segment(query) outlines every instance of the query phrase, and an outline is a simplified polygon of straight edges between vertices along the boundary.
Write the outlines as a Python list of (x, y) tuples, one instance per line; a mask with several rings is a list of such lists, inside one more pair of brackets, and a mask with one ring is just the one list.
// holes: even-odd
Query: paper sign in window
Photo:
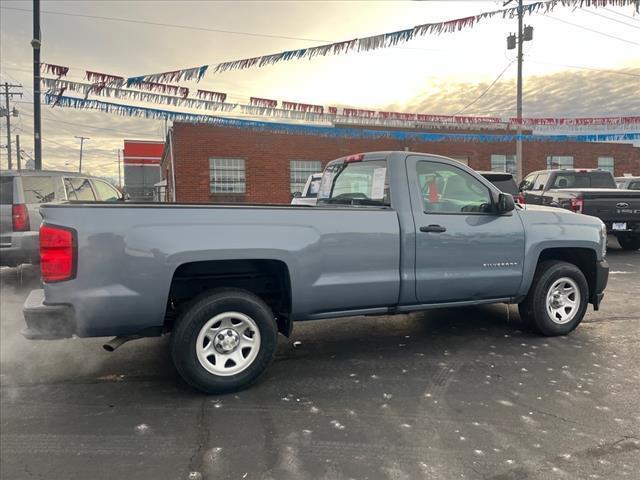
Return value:
[(386, 175), (386, 168), (385, 167), (381, 168), (375, 168), (373, 171), (373, 176), (371, 194), (371, 199), (383, 199), (384, 195)]

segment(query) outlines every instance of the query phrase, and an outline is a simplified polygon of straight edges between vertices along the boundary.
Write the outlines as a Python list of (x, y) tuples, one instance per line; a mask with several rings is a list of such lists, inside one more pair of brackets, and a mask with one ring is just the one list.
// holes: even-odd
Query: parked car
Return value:
[(39, 210), (42, 204), (58, 201), (105, 201), (109, 202), (122, 200), (123, 196), (117, 189), (104, 180), (85, 175), (69, 172), (49, 171), (5, 170), (0, 172), (0, 266), (16, 266), (23, 263), (39, 263), (38, 231), (42, 219)]
[(616, 236), (621, 247), (625, 250), (636, 250), (640, 248), (640, 191), (618, 190), (611, 172), (593, 169), (571, 169), (569, 170), (547, 170), (532, 172), (520, 183), (520, 189), (527, 204), (549, 205), (600, 218), (605, 223), (608, 232)]
[(478, 173), (488, 180), (500, 190), (505, 193), (508, 193), (512, 195), (517, 203), (521, 204), (525, 203), (524, 196), (521, 195), (516, 181), (513, 174), (505, 172), (489, 171), (478, 171)]
[(640, 190), (640, 176), (634, 176), (630, 177), (615, 177), (616, 184), (619, 189)]
[(554, 208), (515, 205), (512, 197), (466, 166), (445, 157), (401, 151), (358, 154), (334, 160), (324, 170), (316, 207), (308, 209), (282, 205), (94, 204), (47, 204), (42, 206), (41, 248), (43, 288), (31, 292), (24, 305), (27, 339), (117, 336), (104, 347), (112, 351), (126, 340), (171, 332), (171, 354), (178, 372), (191, 385), (210, 394), (238, 390), (255, 381), (274, 357), (278, 332), (290, 336), (294, 322), (359, 315), (388, 315), (436, 308), (498, 303), (518, 303), (522, 317), (543, 336), (566, 335), (579, 325), (590, 303), (598, 310), (607, 282), (606, 229), (599, 219)]
[(294, 192), (292, 201), (291, 202), (292, 205), (316, 205), (317, 199), (317, 194), (319, 189), (320, 183), (322, 177), (322, 173), (317, 173), (309, 176), (305, 185), (302, 192)]

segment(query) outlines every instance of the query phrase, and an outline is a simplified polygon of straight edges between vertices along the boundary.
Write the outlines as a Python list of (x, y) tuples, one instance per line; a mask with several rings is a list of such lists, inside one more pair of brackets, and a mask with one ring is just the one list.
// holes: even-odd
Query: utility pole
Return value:
[(75, 138), (80, 139), (80, 146), (79, 165), (78, 173), (82, 173), (82, 168), (83, 148), (83, 144), (85, 140), (90, 140), (90, 138), (89, 137), (79, 136), (75, 136)]
[(21, 159), (20, 140), (20, 135), (16, 135), (16, 155), (17, 171), (21, 170)]
[(518, 0), (518, 41), (517, 64), (517, 100), (516, 115), (518, 123), (517, 128), (516, 155), (516, 170), (518, 183), (522, 182), (523, 176), (522, 140), (521, 138), (522, 132), (522, 127), (521, 123), (522, 119), (522, 69), (523, 57), (522, 53), (523, 39), (523, 0)]
[(18, 96), (22, 97), (22, 92), (11, 92), (9, 88), (22, 88), (22, 85), (15, 85), (4, 82), (4, 92), (0, 93), (5, 96), (5, 107), (1, 109), (2, 115), (6, 117), (7, 141), (8, 165), (8, 169), (11, 170), (12, 166), (11, 134), (10, 119), (12, 115), (17, 117), (18, 113), (14, 107), (13, 112), (10, 108), (9, 100), (14, 96)]
[(40, 69), (41, 71), (40, 60), (41, 34), (40, 27), (40, 0), (33, 0), (33, 37), (31, 44), (33, 51), (33, 97), (34, 119), (34, 166), (35, 170), (42, 170), (41, 136), (41, 116), (40, 93)]
[[(515, 44), (517, 40), (517, 99), (516, 112), (517, 121), (516, 158), (516, 174), (518, 183), (522, 180), (523, 176), (522, 135), (522, 107), (523, 75), (522, 71), (523, 61), (523, 42), (532, 40), (533, 34), (533, 29), (530, 25), (523, 28), (523, 17), (524, 13), (523, 4), (523, 0), (517, 0), (518, 4), (517, 10), (518, 16), (518, 30), (517, 37), (512, 34), (507, 37), (507, 49), (515, 49)], [(510, 4), (513, 0), (509, 0), (504, 5)]]

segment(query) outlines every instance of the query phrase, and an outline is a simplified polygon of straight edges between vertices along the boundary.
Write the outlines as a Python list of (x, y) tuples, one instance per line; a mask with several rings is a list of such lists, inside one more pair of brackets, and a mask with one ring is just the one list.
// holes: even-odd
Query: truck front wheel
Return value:
[(566, 335), (576, 328), (581, 321), (586, 311), (588, 303), (588, 285), (584, 275), (579, 268), (569, 262), (550, 260), (539, 263), (530, 290), (526, 298), (519, 306), (520, 315), (525, 321), (541, 334), (548, 336)]
[(172, 333), (171, 352), (176, 369), (188, 384), (206, 393), (215, 394), (231, 392), (245, 388), (255, 381), (266, 368), (274, 357), (277, 341), (277, 329), (275, 319), (269, 307), (258, 297), (247, 291), (236, 289), (217, 289), (197, 297), (181, 315)]
[(640, 249), (640, 236), (634, 236), (618, 235), (617, 239), (622, 249), (627, 251), (636, 250)]

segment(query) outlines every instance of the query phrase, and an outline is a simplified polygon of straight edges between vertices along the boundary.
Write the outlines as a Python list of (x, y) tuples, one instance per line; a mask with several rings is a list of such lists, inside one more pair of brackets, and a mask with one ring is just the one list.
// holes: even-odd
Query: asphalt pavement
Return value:
[(503, 305), (443, 310), (393, 317), (361, 317), (296, 324), (292, 339), (280, 338), (276, 359), (258, 384), (241, 393), (208, 397), (191, 390), (179, 378), (170, 361), (167, 337), (131, 341), (112, 354), (102, 350), (103, 339), (73, 339), (51, 342), (29, 342), (20, 336), (22, 301), (38, 281), (33, 268), (0, 270), (0, 478), (5, 479), (362, 479), (600, 479), (640, 478), (640, 252), (622, 252), (613, 242), (608, 257), (612, 272), (601, 311), (590, 310), (579, 328), (567, 337), (549, 338), (537, 336), (522, 328), (516, 308)]

